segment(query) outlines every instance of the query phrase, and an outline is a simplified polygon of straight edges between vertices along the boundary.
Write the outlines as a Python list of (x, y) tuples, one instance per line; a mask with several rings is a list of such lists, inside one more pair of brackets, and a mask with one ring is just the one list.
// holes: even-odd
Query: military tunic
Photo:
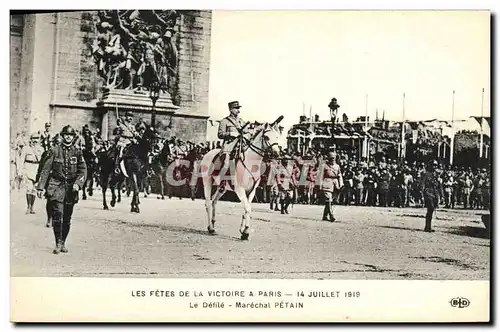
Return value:
[(439, 198), (441, 193), (441, 186), (439, 182), (438, 178), (434, 171), (423, 173), (422, 182), (422, 188), (424, 200), (425, 205), (427, 209), (425, 231), (431, 231), (431, 226), (432, 218), (434, 211), (438, 206), (439, 202)]
[[(341, 172), (340, 165), (336, 164), (331, 165), (327, 164), (324, 165), (323, 175), (323, 179), (322, 183), (321, 188), (324, 194), (326, 201), (331, 202), (337, 199), (340, 192), (340, 190), (343, 185), (343, 181)], [(335, 197), (333, 196), (336, 192)]]
[(123, 148), (130, 144), (135, 137), (139, 135), (138, 134), (133, 124), (124, 122), (122, 122), (117, 129), (118, 129), (118, 133), (119, 137), (117, 143), (117, 145)]
[(41, 144), (45, 152), (46, 151), (47, 151), (52, 147), (53, 143), (53, 137), (50, 131), (44, 131), (41, 135)]
[(82, 151), (78, 149), (75, 145), (69, 145), (61, 144), (52, 148), (49, 152), (45, 160), (40, 174), (40, 178), (37, 187), (38, 190), (43, 190), (47, 186), (47, 198), (61, 203), (73, 201), (74, 197), (72, 190), (73, 184), (77, 184), (81, 189), (86, 179), (86, 165), (84, 160)]
[(239, 130), (241, 130), (245, 124), (241, 118), (230, 115), (220, 121), (218, 132), (218, 138), (224, 140), (222, 148), (221, 153), (228, 153), (232, 152), (238, 140), (236, 138), (240, 136)]
[(22, 148), (20, 156), (20, 160), (19, 165), (21, 168), (19, 171), (25, 179), (29, 180), (34, 183), (36, 179), (37, 172), (41, 157), (41, 152), (34, 146), (27, 145)]

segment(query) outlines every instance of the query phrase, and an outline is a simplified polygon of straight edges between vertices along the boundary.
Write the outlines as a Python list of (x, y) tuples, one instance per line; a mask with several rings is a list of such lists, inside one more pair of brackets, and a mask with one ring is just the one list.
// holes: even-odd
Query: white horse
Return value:
[[(256, 189), (260, 182), (260, 176), (264, 173), (266, 165), (262, 163), (264, 155), (270, 151), (278, 153), (280, 149), (278, 144), (281, 133), (278, 128), (278, 124), (284, 118), (281, 116), (271, 124), (267, 123), (256, 128), (251, 138), (243, 138), (243, 145), (241, 149), (241, 158), (237, 158), (236, 162), (232, 161), (229, 163), (230, 181), (225, 181), (224, 187), (221, 187), (219, 182), (212, 172), (214, 159), (218, 154), (221, 149), (215, 149), (208, 152), (203, 158), (200, 164), (204, 190), (205, 202), (208, 220), (208, 230), (210, 234), (215, 234), (215, 207), (218, 200), (229, 190), (234, 191), (243, 205), (244, 209), (240, 230), (242, 240), (248, 240), (249, 236), (250, 224), (251, 203), (255, 195)], [(223, 169), (220, 173), (220, 177), (223, 178), (225, 173)], [(216, 191), (212, 195), (212, 190), (215, 186)]]

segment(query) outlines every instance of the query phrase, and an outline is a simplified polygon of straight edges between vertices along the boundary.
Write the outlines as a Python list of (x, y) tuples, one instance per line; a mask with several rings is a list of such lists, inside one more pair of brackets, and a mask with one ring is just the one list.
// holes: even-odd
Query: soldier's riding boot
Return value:
[(30, 214), (35, 214), (35, 211), (33, 210), (35, 199), (36, 201), (36, 196), (32, 194), (29, 196), (31, 196), (30, 199), (31, 197), (30, 203), (31, 201), (30, 208)]
[(285, 201), (285, 214), (286, 214), (290, 213), (288, 212), (288, 208), (292, 200), (291, 198), (286, 198)]
[(31, 209), (30, 206), (31, 208), (31, 199), (30, 194), (27, 193), (26, 196), (27, 207), (26, 214), (29, 214)]
[(116, 156), (115, 157), (115, 167), (114, 172), (117, 174), (121, 173), (120, 172), (120, 165), (122, 157), (123, 152), (123, 148), (122, 147), (118, 147)]
[(333, 203), (331, 202), (329, 202), (328, 207), (329, 220), (330, 222), (334, 222), (337, 220), (334, 218), (333, 211)]
[(61, 222), (60, 216), (54, 216), (53, 221), (53, 230), (55, 238), (55, 241), (56, 245), (53, 251), (53, 254), (59, 254), (60, 251), (61, 253), (62, 243), (62, 220)]
[(433, 232), (432, 227), (432, 217), (433, 211), (429, 209), (426, 215), (426, 221), (424, 231), (427, 232)]
[(284, 200), (282, 197), (280, 200), (281, 214), (285, 214), (285, 207)]
[(62, 227), (62, 231), (61, 252), (66, 253), (68, 252), (67, 248), (65, 246), (65, 242), (70, 230), (70, 221), (66, 222), (63, 222)]
[(326, 202), (324, 206), (324, 208), (322, 220), (325, 221), (329, 221), (328, 217), (329, 211), (329, 206), (328, 208), (329, 202)]

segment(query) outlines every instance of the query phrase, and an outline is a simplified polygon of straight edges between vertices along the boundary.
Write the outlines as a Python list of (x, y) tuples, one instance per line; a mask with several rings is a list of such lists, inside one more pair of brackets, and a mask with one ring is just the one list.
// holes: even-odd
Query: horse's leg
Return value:
[(209, 177), (204, 177), (203, 180), (203, 185), (205, 200), (205, 205), (207, 214), (208, 224), (208, 228), (207, 226), (208, 231), (211, 235), (215, 233), (213, 217), (212, 190), (212, 179)]
[(167, 171), (167, 169), (163, 169), (165, 170), (162, 170), (160, 181), (162, 190), (161, 191), (161, 199), (164, 200), (165, 198), (165, 189), (169, 195), (170, 199), (171, 198), (170, 189), (171, 186), (170, 185), (168, 182)]
[(211, 224), (214, 232), (215, 232), (215, 228), (216, 216), (216, 205), (219, 199), (225, 194), (226, 190), (225, 188), (222, 192), (221, 190), (216, 190), (214, 194), (211, 198), (212, 206), (211, 212), (212, 212)]
[(89, 182), (88, 189), (88, 194), (89, 196), (93, 196), (93, 189), (94, 181), (94, 177), (93, 172), (94, 174), (93, 168), (93, 166), (90, 171), (90, 173), (92, 174), (88, 175), (87, 180)]
[[(116, 195), (115, 190), (118, 184), (117, 185), (116, 179), (114, 175), (112, 175), (109, 185), (111, 191), (112, 197), (110, 204), (113, 208), (115, 206), (116, 202)], [(118, 193), (120, 188), (118, 186)]]
[(101, 187), (103, 199), (103, 208), (104, 210), (108, 210), (109, 208), (107, 204), (106, 197), (106, 193), (108, 185), (108, 176), (103, 174), (101, 174)]
[[(235, 192), (240, 200), (244, 207), (244, 212), (242, 216), (242, 220), (240, 228), (241, 238), (243, 240), (248, 240), (249, 236), (250, 222), (251, 204), (249, 202), (249, 197), (247, 197), (245, 190), (243, 187), (238, 186), (235, 188)], [(253, 192), (252, 198), (255, 193)]]
[(160, 188), (160, 196), (157, 196), (157, 199), (164, 199), (164, 189), (165, 191), (164, 185), (163, 174), (163, 170), (160, 170), (159, 174), (158, 175), (159, 182)]
[(131, 212), (135, 212), (139, 213), (140, 212), (138, 204), (138, 181), (137, 176), (134, 172), (132, 175), (131, 181), (132, 179), (132, 184), (131, 182), (133, 192), (131, 193), (133, 194), (131, 204)]
[(124, 184), (124, 180), (126, 184), (127, 179), (126, 178), (124, 179), (119, 179), (117, 183), (117, 192), (118, 196), (117, 203), (120, 203), (121, 201), (121, 196)]
[(86, 190), (88, 183), (89, 180), (87, 176), (87, 179), (85, 180), (81, 189), (82, 189), (82, 200), (87, 200)]

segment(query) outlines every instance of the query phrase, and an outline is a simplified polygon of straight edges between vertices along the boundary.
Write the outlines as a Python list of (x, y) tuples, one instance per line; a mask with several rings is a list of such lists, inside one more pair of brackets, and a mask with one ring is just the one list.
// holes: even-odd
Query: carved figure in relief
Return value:
[(170, 77), (176, 73), (177, 67), (177, 49), (175, 45), (175, 26), (180, 13), (173, 10), (104, 10), (98, 12), (98, 20), (96, 24), (96, 37), (92, 46), (92, 53), (98, 66), (98, 73), (105, 81), (106, 89), (136, 89), (140, 90), (147, 89), (152, 82), (159, 81), (162, 91), (167, 93), (171, 83)]

